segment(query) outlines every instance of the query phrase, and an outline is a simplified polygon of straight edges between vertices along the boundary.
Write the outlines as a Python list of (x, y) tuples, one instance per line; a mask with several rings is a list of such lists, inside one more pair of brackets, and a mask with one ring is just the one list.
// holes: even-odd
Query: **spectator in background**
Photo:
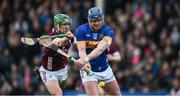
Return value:
[(174, 78), (172, 81), (172, 87), (170, 92), (170, 96), (179, 96), (180, 94), (180, 83), (178, 82), (180, 82), (179, 78)]
[[(0, 72), (5, 74), (6, 71), (10, 71), (10, 68), (14, 61), (13, 60), (12, 56), (10, 54), (9, 49), (5, 48), (6, 49), (2, 49), (3, 52), (2, 53), (4, 54), (0, 55), (0, 63), (1, 61), (0, 68)], [(0, 50), (1, 51), (1, 48)]]

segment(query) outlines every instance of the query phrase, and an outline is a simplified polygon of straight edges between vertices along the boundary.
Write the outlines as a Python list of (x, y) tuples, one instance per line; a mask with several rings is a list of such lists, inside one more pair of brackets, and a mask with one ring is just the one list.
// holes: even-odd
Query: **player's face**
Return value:
[(98, 31), (100, 28), (102, 24), (102, 21), (100, 20), (90, 20), (90, 26), (94, 29), (92, 30)]
[(56, 25), (57, 31), (60, 33), (64, 33), (68, 32), (70, 28), (70, 24), (66, 23), (67, 24), (60, 24), (62, 25), (58, 24)]

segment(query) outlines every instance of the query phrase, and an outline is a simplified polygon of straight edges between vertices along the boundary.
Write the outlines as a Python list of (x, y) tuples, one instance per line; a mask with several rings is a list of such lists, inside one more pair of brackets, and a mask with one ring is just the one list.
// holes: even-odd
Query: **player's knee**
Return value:
[(62, 96), (63, 95), (62, 92), (55, 92), (51, 95), (54, 96)]
[(52, 96), (62, 96), (63, 94), (62, 90), (59, 90), (55, 89), (53, 90), (49, 90), (49, 91)]
[(116, 96), (120, 96), (120, 91), (116, 90), (115, 91), (111, 91), (110, 94), (111, 95)]

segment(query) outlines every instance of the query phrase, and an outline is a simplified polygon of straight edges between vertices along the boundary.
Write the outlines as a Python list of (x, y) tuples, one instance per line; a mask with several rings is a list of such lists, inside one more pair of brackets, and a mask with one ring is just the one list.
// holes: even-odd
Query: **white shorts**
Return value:
[(88, 81), (104, 81), (106, 83), (116, 80), (114, 75), (110, 66), (104, 71), (102, 72), (93, 72), (95, 73), (91, 76), (87, 75), (86, 72), (85, 72), (81, 70), (80, 69), (80, 74), (82, 82), (84, 83)]
[(58, 80), (62, 81), (67, 79), (68, 76), (67, 71), (67, 67), (64, 68), (56, 71), (49, 71), (43, 68), (43, 67), (42, 65), (39, 69), (40, 75), (43, 82), (44, 83), (45, 83), (49, 80)]

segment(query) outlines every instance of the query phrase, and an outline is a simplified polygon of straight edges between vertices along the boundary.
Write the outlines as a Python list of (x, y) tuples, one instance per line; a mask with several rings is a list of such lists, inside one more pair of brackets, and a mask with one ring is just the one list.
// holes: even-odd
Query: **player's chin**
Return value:
[(65, 34), (66, 33), (69, 32), (69, 31), (68, 27), (67, 29), (64, 29)]
[(100, 28), (100, 26), (93, 26), (94, 31), (95, 30), (99, 30)]
[(69, 32), (68, 31), (68, 30), (62, 30), (57, 33), (62, 34)]

